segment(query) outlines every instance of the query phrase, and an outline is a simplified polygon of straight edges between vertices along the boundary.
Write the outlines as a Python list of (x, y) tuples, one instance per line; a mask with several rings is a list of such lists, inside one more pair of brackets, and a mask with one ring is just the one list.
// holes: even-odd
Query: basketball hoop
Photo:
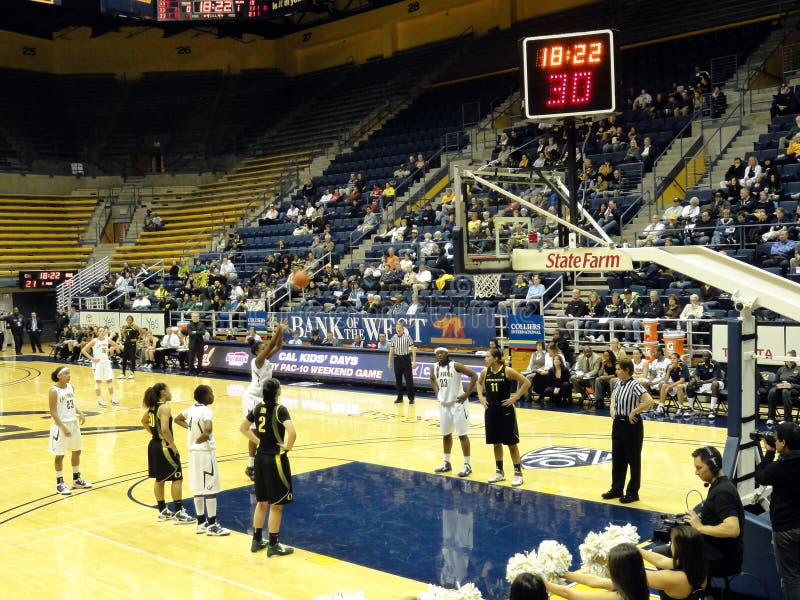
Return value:
[(500, 282), (503, 274), (499, 273), (490, 273), (486, 274), (474, 274), (473, 276), (475, 293), (475, 298), (491, 298), (500, 295)]

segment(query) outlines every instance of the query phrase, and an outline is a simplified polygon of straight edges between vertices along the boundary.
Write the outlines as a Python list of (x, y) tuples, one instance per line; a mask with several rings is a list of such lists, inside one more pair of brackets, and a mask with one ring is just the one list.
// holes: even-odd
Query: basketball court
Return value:
[[(87, 415), (80, 472), (95, 487), (66, 496), (56, 495), (52, 456), (47, 451), (49, 424), (47, 396), (55, 363), (33, 357), (0, 360), (0, 434), (3, 480), (7, 489), (0, 504), (0, 532), (4, 541), (2, 582), (8, 597), (66, 598), (79, 597), (257, 597), (298, 599), (360, 590), (369, 599), (415, 597), (431, 583), (452, 588), (458, 583), (475, 582), (486, 599), (506, 598), (505, 565), (513, 554), (535, 548), (545, 538), (566, 544), (579, 568), (579, 546), (588, 532), (613, 524), (635, 523), (643, 540), (649, 538), (661, 514), (685, 510), (689, 490), (705, 491), (694, 473), (690, 454), (698, 445), (724, 445), (725, 427), (664, 421), (646, 422), (641, 501), (627, 506), (599, 499), (610, 483), (610, 422), (607, 412), (522, 408), (518, 412), (525, 483), (519, 488), (485, 482), (495, 469), (491, 449), (484, 443), (483, 411), (477, 403), (470, 404), (473, 475), (467, 479), (432, 473), (442, 460), (437, 404), (430, 395), (419, 395), (415, 406), (393, 404), (393, 390), (301, 384), (298, 380), (284, 380), (282, 402), (289, 408), (299, 436), (291, 455), (295, 501), (285, 508), (280, 541), (297, 548), (291, 557), (273, 557), (249, 552), (254, 494), (245, 473), (247, 442), (239, 432), (244, 379), (137, 372), (135, 380), (115, 381), (115, 395), (121, 406), (98, 410), (89, 366), (70, 365), (79, 406)], [(147, 478), (147, 435), (140, 425), (144, 389), (158, 381), (165, 381), (172, 390), (174, 415), (189, 405), (195, 385), (208, 383), (216, 393), (214, 430), (224, 492), (219, 497), (219, 521), (234, 532), (222, 539), (195, 534), (195, 526), (157, 522), (152, 484)], [(183, 430), (175, 426), (176, 442), (186, 460), (186, 439)], [(454, 444), (453, 467), (461, 466), (460, 447)], [(187, 509), (194, 513), (188, 486), (184, 486)], [(701, 497), (691, 493), (687, 504), (696, 505)]]

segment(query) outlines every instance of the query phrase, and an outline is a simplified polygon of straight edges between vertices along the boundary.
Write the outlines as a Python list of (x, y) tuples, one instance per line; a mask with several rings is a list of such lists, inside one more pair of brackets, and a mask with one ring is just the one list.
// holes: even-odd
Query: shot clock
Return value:
[(555, 35), (528, 37), (522, 40), (522, 58), (523, 92), (525, 115), (527, 119), (537, 119), (598, 114), (613, 112), (616, 106), (616, 83), (614, 35), (611, 30), (593, 31)]

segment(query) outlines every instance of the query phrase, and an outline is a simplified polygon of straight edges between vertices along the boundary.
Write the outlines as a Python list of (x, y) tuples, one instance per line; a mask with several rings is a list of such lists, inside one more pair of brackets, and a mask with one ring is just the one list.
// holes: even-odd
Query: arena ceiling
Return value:
[[(94, 37), (115, 31), (124, 26), (158, 27), (164, 30), (166, 36), (201, 26), (208, 28), (208, 23), (165, 23), (101, 14), (101, 0), (60, 0), (61, 6), (54, 5), (58, 0), (0, 0), (0, 29), (46, 39), (54, 39), (60, 31), (77, 27), (91, 27)], [(259, 35), (269, 39), (276, 39), (309, 27), (348, 17), (401, 1), (397, 0), (307, 0), (305, 8), (286, 16), (269, 19), (215, 23), (220, 37), (238, 37), (245, 33)]]

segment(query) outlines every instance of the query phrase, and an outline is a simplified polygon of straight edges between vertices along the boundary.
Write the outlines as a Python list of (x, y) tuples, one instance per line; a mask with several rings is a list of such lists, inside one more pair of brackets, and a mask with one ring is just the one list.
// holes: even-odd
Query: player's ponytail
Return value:
[(158, 404), (161, 394), (168, 386), (164, 383), (159, 382), (145, 390), (143, 401), (143, 406), (147, 408), (154, 408)]

